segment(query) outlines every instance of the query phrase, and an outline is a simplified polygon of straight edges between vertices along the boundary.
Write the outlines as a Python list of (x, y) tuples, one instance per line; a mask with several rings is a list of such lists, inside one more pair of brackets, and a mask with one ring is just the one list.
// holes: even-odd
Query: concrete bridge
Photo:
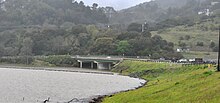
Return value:
[(124, 59), (120, 58), (114, 58), (107, 56), (109, 57), (88, 57), (87, 57), (76, 56), (71, 58), (74, 58), (78, 61), (80, 69), (81, 68), (88, 68), (95, 69), (104, 70), (108, 70), (112, 69), (113, 66), (122, 60)]

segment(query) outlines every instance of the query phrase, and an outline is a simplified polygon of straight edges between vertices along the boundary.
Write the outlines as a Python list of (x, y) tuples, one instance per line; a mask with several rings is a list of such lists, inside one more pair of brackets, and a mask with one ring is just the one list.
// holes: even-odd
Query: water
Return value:
[(140, 84), (145, 81), (137, 79), (123, 76), (115, 75), (97, 74), (85, 73), (63, 72), (54, 71), (32, 70), (12, 69), (0, 68), (0, 103), (36, 103), (41, 102), (49, 97), (50, 97), (50, 101), (55, 103), (60, 102), (65, 102), (69, 101), (74, 98), (82, 99), (85, 98), (90, 98), (99, 95), (104, 95), (117, 92), (132, 89), (142, 85)]

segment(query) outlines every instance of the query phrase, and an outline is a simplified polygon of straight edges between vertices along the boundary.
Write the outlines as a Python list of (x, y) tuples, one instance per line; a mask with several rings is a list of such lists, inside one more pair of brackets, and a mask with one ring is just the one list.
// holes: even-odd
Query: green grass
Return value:
[(116, 72), (119, 68), (123, 70), (123, 74), (132, 74), (136, 73), (138, 74), (142, 72), (141, 78), (143, 78), (150, 81), (145, 86), (137, 90), (130, 91), (117, 94), (111, 97), (108, 97), (103, 100), (103, 103), (218, 103), (220, 100), (220, 74), (213, 69), (215, 68), (208, 69), (206, 65), (202, 65), (182, 67), (181, 65), (175, 64), (172, 65), (164, 63), (152, 63), (136, 61), (125, 61), (115, 69)]

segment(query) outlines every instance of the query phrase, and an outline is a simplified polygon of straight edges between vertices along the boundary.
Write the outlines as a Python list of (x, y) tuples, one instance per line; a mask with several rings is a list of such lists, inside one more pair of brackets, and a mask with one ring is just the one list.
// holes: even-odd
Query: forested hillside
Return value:
[[(95, 3), (91, 6), (85, 6), (83, 2), (78, 2), (74, 0), (1, 0), (0, 5), (0, 55), (3, 56), (51, 55), (63, 55), (67, 54), (76, 55), (116, 55), (139, 56), (148, 56), (152, 58), (168, 58), (166, 59), (180, 58), (181, 54), (175, 53), (174, 48), (177, 44), (165, 40), (157, 35), (151, 35), (151, 31), (162, 31), (168, 28), (184, 25), (185, 26), (191, 26), (203, 23), (205, 21), (214, 19), (213, 23), (215, 23), (210, 30), (217, 30), (217, 26), (220, 12), (219, 3), (211, 4), (215, 1), (217, 2), (220, 0), (184, 0), (180, 2), (177, 0), (170, 0), (169, 5), (163, 1), (159, 0), (144, 3), (134, 7), (120, 11), (116, 11), (111, 7), (99, 7), (99, 5)], [(210, 15), (206, 15), (206, 12), (200, 15), (197, 13), (206, 9), (210, 9)], [(118, 25), (111, 25), (117, 22)], [(171, 6), (175, 4), (180, 6)], [(146, 25), (142, 25), (144, 21)]]
[(93, 3), (92, 7), (85, 6), (83, 2), (77, 2), (73, 0), (8, 0), (4, 1), (1, 1), (0, 22), (0, 56), (23, 56), (46, 55), (68, 55), (66, 54), (75, 55), (114, 55), (137, 56), (149, 56), (152, 58), (159, 58), (163, 57), (170, 58), (179, 58), (182, 56), (179, 54), (174, 52), (173, 47), (174, 47), (173, 43), (164, 40), (159, 36), (152, 36), (146, 23), (144, 31), (139, 28), (143, 25), (135, 23), (130, 24), (126, 30), (122, 31), (115, 29), (111, 29), (111, 27), (107, 26), (109, 16), (107, 11), (115, 9), (110, 7), (102, 7), (98, 8), (98, 4)]
[(73, 0), (21, 0), (8, 0), (4, 1), (4, 0), (1, 3), (0, 16), (1, 20), (0, 21), (0, 25), (3, 26), (19, 26), (24, 25), (22, 26), (33, 25), (39, 25), (46, 24), (61, 25), (70, 22), (70, 23), (79, 24), (89, 24), (102, 23), (106, 23), (109, 21), (103, 12), (103, 9), (99, 8), (95, 5), (92, 7), (85, 6), (83, 2), (79, 2), (79, 3)]
[(153, 35), (159, 35), (165, 39), (165, 40), (173, 42), (176, 48), (188, 49), (195, 51), (218, 51), (218, 43), (217, 39), (218, 35), (218, 29), (220, 22), (220, 0), (156, 0), (148, 2), (117, 12), (113, 15), (109, 22), (113, 25), (119, 25), (124, 26), (134, 22), (142, 24), (148, 23), (149, 29), (152, 31)]

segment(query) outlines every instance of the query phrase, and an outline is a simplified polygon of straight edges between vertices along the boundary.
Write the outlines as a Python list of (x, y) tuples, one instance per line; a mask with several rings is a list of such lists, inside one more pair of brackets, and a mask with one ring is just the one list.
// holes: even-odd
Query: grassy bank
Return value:
[(103, 100), (103, 103), (170, 103), (174, 102), (183, 103), (191, 103), (189, 102), (198, 103), (205, 103), (203, 102), (212, 103), (218, 103), (220, 100), (220, 77), (219, 73), (215, 71), (214, 67), (208, 69), (208, 66), (204, 65), (190, 66), (183, 67), (178, 64), (156, 63), (151, 63), (136, 61), (125, 61), (117, 67), (114, 71), (121, 71), (122, 69), (124, 75), (128, 75), (136, 77), (140, 77), (145, 79), (149, 81), (147, 85), (137, 90), (126, 92), (120, 93), (115, 95), (111, 97), (108, 97)]

